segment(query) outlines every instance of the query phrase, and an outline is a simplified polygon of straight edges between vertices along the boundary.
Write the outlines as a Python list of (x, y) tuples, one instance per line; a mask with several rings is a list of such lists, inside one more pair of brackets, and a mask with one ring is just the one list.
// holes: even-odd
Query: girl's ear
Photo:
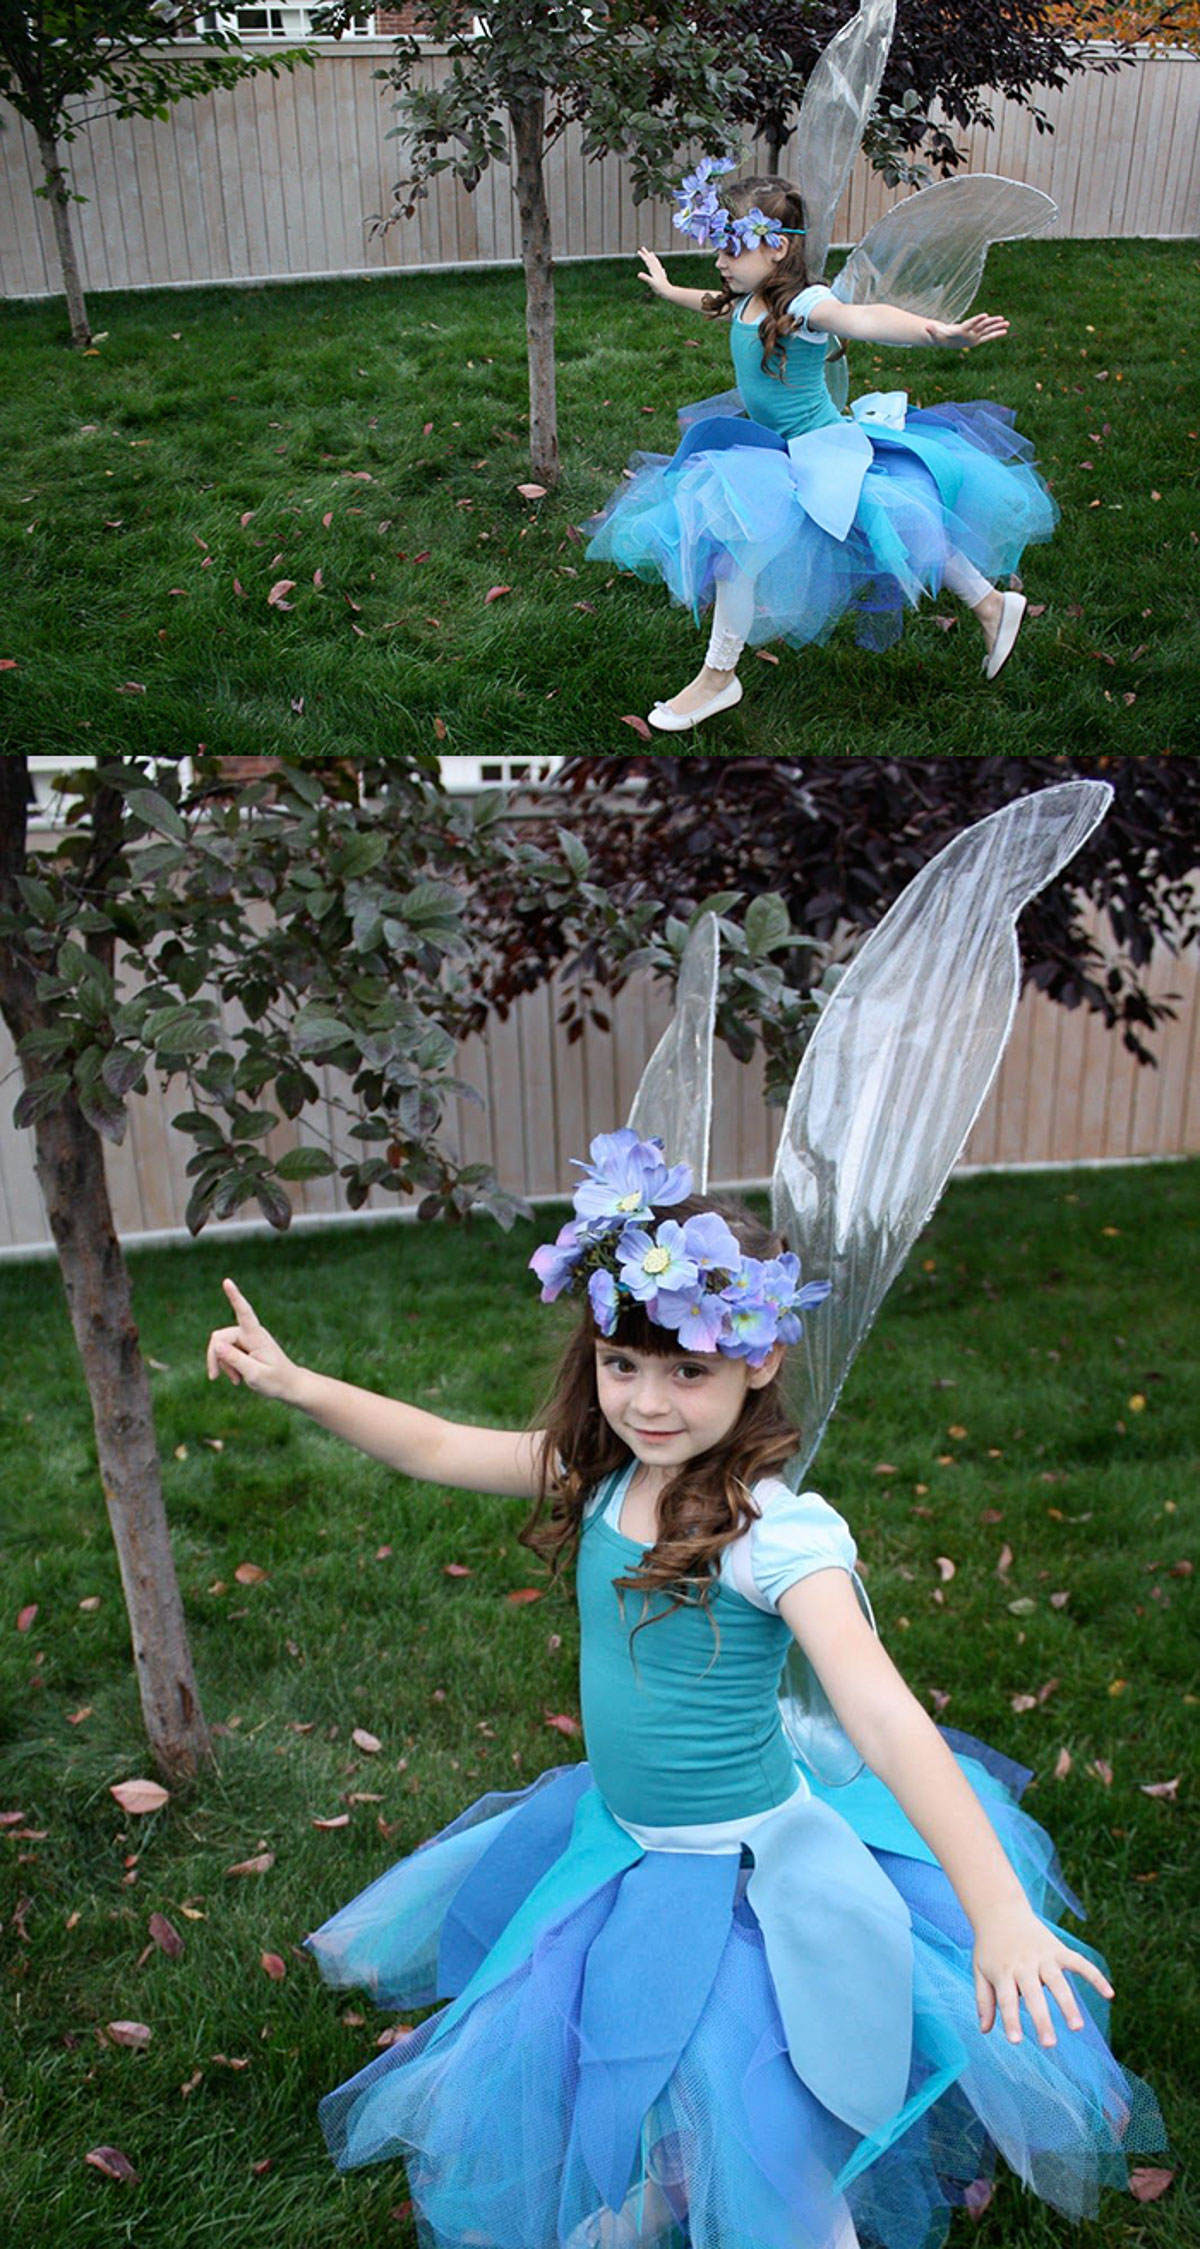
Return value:
[(775, 1343), (760, 1367), (749, 1369), (748, 1378), (748, 1388), (757, 1389), (766, 1386), (775, 1376), (782, 1361), (785, 1347), (782, 1343)]

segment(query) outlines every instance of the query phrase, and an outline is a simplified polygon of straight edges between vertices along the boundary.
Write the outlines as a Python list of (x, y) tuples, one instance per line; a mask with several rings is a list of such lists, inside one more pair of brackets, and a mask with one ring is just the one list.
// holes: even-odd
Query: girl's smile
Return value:
[(758, 1388), (774, 1375), (775, 1355), (755, 1370), (744, 1361), (717, 1353), (662, 1355), (598, 1340), (595, 1354), (597, 1398), (604, 1420), (637, 1460), (673, 1470), (722, 1442), (735, 1427), (750, 1387)]

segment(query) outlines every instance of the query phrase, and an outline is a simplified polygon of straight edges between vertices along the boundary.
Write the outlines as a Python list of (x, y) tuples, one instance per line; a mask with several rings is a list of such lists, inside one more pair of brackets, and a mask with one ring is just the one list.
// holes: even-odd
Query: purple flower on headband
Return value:
[(607, 1232), (611, 1226), (649, 1220), (654, 1205), (678, 1203), (691, 1192), (692, 1176), (687, 1165), (666, 1167), (660, 1140), (642, 1141), (632, 1129), (625, 1126), (612, 1134), (598, 1136), (589, 1146), (590, 1163), (581, 1167), (585, 1175), (574, 1195), (575, 1211), (592, 1232)]
[(611, 1336), (616, 1328), (619, 1310), (619, 1295), (617, 1285), (611, 1274), (605, 1270), (596, 1270), (591, 1276), (588, 1283), (588, 1297), (596, 1327), (603, 1336)]
[(782, 248), (786, 237), (780, 229), (780, 222), (770, 218), (756, 206), (745, 214), (732, 220), (730, 233), (738, 253), (761, 247)]
[(720, 1348), (722, 1338), (728, 1333), (728, 1308), (719, 1296), (710, 1291), (695, 1292), (662, 1292), (655, 1301), (654, 1317), (657, 1324), (678, 1335), (681, 1349), (711, 1354)]
[(542, 1284), (541, 1297), (543, 1302), (553, 1302), (569, 1283), (583, 1250), (583, 1229), (574, 1221), (569, 1221), (561, 1228), (554, 1244), (544, 1244), (537, 1248), (528, 1262)]
[(685, 1231), (675, 1221), (665, 1220), (651, 1234), (635, 1226), (628, 1227), (617, 1243), (617, 1255), (621, 1261), (619, 1279), (622, 1286), (639, 1302), (650, 1305), (661, 1290), (670, 1293), (693, 1288), (699, 1279), (697, 1263), (686, 1254)]
[(711, 180), (737, 168), (735, 160), (727, 157), (714, 157), (705, 155), (699, 162), (694, 172), (683, 178), (675, 195), (700, 195), (707, 189)]
[(741, 1248), (725, 1220), (714, 1212), (696, 1214), (685, 1222), (683, 1230), (685, 1253), (695, 1261), (701, 1272), (721, 1271), (731, 1275), (739, 1270), (744, 1259)]
[(775, 1343), (780, 1340), (778, 1319), (774, 1308), (767, 1303), (750, 1298), (741, 1301), (736, 1307), (728, 1303), (728, 1292), (724, 1292), (730, 1322), (728, 1336), (722, 1347), (727, 1355), (746, 1359), (752, 1367), (760, 1366)]

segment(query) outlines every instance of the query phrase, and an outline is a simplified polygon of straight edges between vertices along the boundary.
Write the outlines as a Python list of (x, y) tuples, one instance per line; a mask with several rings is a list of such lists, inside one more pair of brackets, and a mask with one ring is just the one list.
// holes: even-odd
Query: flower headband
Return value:
[(673, 194), (679, 208), (673, 215), (673, 225), (707, 248), (732, 249), (735, 255), (759, 247), (781, 248), (787, 235), (804, 235), (804, 228), (786, 228), (755, 207), (735, 218), (721, 201), (713, 180), (736, 168), (732, 159), (704, 157), (694, 172), (686, 176)]
[(800, 1259), (788, 1251), (766, 1261), (745, 1255), (726, 1221), (713, 1211), (691, 1216), (682, 1225), (671, 1219), (655, 1220), (655, 1208), (680, 1203), (693, 1192), (689, 1166), (666, 1166), (661, 1140), (642, 1141), (629, 1126), (593, 1140), (574, 1199), (575, 1219), (563, 1226), (554, 1243), (539, 1246), (529, 1263), (540, 1281), (542, 1301), (586, 1293), (599, 1333), (613, 1335), (623, 1308), (639, 1302), (655, 1325), (678, 1334), (681, 1348), (744, 1359), (759, 1368), (775, 1344), (797, 1341), (803, 1332), (798, 1312), (822, 1301), (831, 1292), (828, 1280), (800, 1284)]

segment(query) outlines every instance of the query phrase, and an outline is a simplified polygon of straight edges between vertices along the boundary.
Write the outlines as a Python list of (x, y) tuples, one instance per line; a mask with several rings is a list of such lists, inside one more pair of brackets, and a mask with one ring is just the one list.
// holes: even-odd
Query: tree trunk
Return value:
[(73, 344), (82, 350), (91, 344), (91, 331), (79, 272), (74, 240), (70, 222), (70, 189), (57, 144), (51, 135), (39, 129), (36, 135), (53, 222)]
[(517, 161), (517, 193), (526, 288), (526, 319), (530, 404), (530, 450), (533, 475), (549, 488), (559, 481), (555, 367), (555, 298), (551, 234), (543, 167), (545, 96), (513, 103), (510, 110)]
[[(196, 1688), (166, 1520), (147, 1373), (134, 1324), (129, 1274), (113, 1226), (100, 1138), (84, 1117), (72, 1092), (35, 1125), (37, 1170), (58, 1252), (70, 1315), (90, 1396), (102, 1480), (127, 1605), (143, 1715), (154, 1759), (171, 1777), (190, 1776), (212, 1751)], [(0, 894), (8, 905), (19, 902), (16, 880), (24, 870), (28, 772), (24, 756), (0, 758)], [(49, 1019), (50, 1010), (37, 1000), (33, 972), (11, 943), (0, 949), (0, 1008), (15, 1040)], [(30, 1084), (42, 1073), (36, 1064), (24, 1072)]]

